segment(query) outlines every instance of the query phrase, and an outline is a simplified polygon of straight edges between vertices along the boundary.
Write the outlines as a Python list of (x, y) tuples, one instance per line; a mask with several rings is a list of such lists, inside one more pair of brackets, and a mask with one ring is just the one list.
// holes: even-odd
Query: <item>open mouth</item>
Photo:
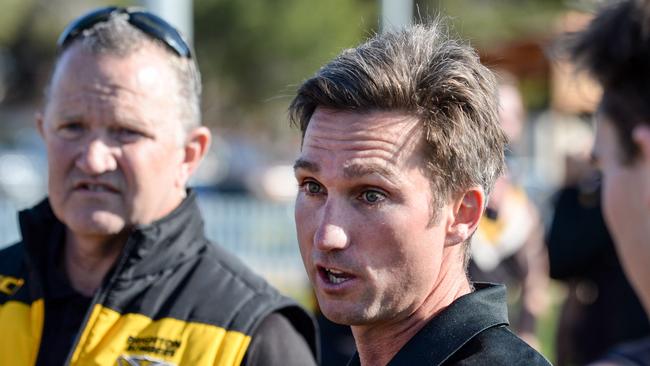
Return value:
[(335, 284), (336, 285), (341, 284), (353, 278), (353, 275), (335, 269), (322, 267), (319, 267), (319, 271), (323, 279), (327, 282), (331, 284)]

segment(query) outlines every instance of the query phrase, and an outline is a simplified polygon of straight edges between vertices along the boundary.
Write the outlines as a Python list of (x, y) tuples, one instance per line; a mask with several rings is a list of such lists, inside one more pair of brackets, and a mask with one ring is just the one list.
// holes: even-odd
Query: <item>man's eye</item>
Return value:
[(316, 194), (320, 192), (321, 190), (321, 189), (320, 185), (314, 182), (307, 182), (306, 184), (306, 188), (308, 192), (312, 194)]
[(72, 123), (67, 123), (60, 125), (57, 129), (58, 134), (64, 138), (75, 138), (79, 136), (83, 133), (84, 127), (81, 123), (75, 122), (70, 122)]
[(122, 141), (133, 141), (140, 138), (141, 137), (145, 135), (139, 131), (133, 129), (125, 128), (117, 128), (113, 130), (113, 132), (118, 139)]
[(301, 188), (309, 195), (316, 195), (321, 194), (323, 190), (321, 185), (315, 182), (311, 181), (307, 181), (303, 183)]
[(383, 201), (386, 197), (383, 193), (377, 191), (371, 190), (367, 190), (369, 191), (364, 191), (361, 196), (362, 200), (368, 203), (373, 204), (379, 203)]

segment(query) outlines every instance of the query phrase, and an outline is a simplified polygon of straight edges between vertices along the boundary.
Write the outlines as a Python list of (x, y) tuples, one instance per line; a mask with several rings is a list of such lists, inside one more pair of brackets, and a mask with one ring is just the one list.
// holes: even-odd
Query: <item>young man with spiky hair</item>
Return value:
[(499, 125), (495, 76), (482, 65), (473, 49), (450, 37), (440, 21), (375, 36), (360, 46), (345, 51), (326, 65), (300, 87), (290, 109), (291, 119), (302, 131), (302, 148), (294, 167), (299, 189), (295, 211), (298, 239), (303, 260), (323, 314), (334, 322), (351, 325), (358, 352), (349, 365), (549, 365), (545, 358), (508, 330), (505, 286), (471, 283), (466, 274), (469, 241), (477, 226), (496, 178), (503, 172), (506, 138)]

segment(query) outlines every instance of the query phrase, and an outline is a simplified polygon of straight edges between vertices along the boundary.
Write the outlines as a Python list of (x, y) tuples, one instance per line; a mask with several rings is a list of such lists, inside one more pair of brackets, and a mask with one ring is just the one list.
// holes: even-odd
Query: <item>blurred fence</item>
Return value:
[[(201, 193), (198, 199), (200, 208), (203, 213), (206, 236), (239, 257), (254, 270), (285, 293), (308, 305), (310, 300), (308, 282), (300, 256), (295, 233), (292, 202), (279, 203), (258, 200), (247, 196), (230, 196), (207, 194)], [(17, 206), (9, 201), (0, 201), (0, 248), (17, 241), (20, 237), (17, 220)]]

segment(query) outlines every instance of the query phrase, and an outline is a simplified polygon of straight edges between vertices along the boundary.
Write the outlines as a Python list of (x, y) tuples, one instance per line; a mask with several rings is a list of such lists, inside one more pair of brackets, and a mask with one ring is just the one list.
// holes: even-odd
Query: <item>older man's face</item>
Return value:
[[(432, 193), (430, 180), (425, 173), (423, 159), (417, 147), (421, 137), (418, 120), (399, 113), (375, 112), (364, 114), (331, 111), (317, 108), (307, 129), (301, 154), (295, 165), (296, 177), (300, 187), (295, 210), (298, 239), (303, 260), (323, 313), (333, 321), (353, 325), (383, 324), (398, 321), (410, 315), (432, 296), (440, 271), (445, 243), (445, 227), (449, 222), (444, 214), (432, 225)], [(441, 211), (448, 212), (447, 205)]]
[(182, 200), (185, 178), (183, 171), (183, 131), (180, 119), (177, 79), (165, 60), (166, 55), (160, 50), (146, 46), (131, 55), (121, 58), (110, 55), (94, 55), (84, 50), (78, 45), (74, 45), (63, 54), (53, 77), (49, 99), (42, 117), (39, 121), (39, 127), (47, 147), (49, 167), (49, 198), (55, 214), (72, 232), (82, 235), (103, 236), (114, 235), (133, 225), (150, 223), (173, 210)]

